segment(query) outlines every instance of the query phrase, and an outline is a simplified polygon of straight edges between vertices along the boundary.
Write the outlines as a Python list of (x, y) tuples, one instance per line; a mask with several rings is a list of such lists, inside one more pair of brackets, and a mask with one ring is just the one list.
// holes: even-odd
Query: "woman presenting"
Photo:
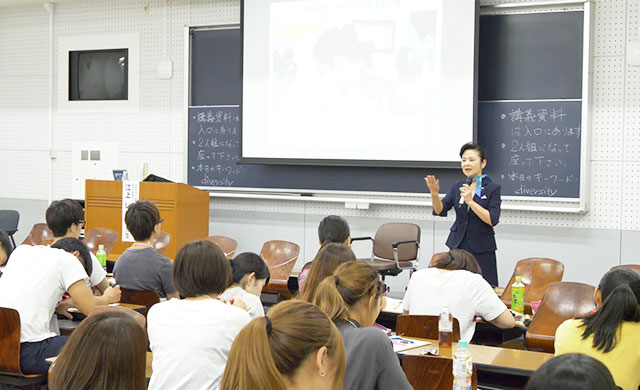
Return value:
[(461, 167), (463, 172), (467, 179), (456, 182), (449, 190), (441, 201), (439, 194), (439, 181), (432, 175), (427, 176), (425, 180), (432, 196), (433, 214), (444, 217), (451, 208), (455, 207), (456, 219), (450, 230), (446, 245), (451, 249), (464, 249), (472, 253), (482, 268), (482, 274), (486, 281), (493, 286), (497, 286), (498, 282), (495, 251), (497, 250), (493, 226), (499, 223), (501, 199), (501, 187), (481, 172), (487, 163), (485, 149), (481, 146), (474, 143), (467, 143), (460, 149)]

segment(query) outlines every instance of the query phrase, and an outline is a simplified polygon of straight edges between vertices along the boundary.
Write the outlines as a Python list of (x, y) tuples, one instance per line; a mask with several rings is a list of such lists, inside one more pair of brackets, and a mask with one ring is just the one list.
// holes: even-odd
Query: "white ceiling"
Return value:
[[(40, 5), (48, 1), (40, 0), (0, 0), (0, 8), (21, 7), (37, 5)], [(52, 0), (47, 2), (58, 3), (72, 0)]]

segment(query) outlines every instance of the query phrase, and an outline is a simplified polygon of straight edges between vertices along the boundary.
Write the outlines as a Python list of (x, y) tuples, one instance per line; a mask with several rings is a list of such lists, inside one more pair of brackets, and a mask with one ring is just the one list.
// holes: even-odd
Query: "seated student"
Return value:
[(555, 339), (555, 354), (560, 355), (568, 353), (582, 353), (590, 356), (602, 362), (610, 371), (617, 385), (626, 390), (637, 390), (640, 383), (640, 309), (638, 305), (640, 298), (629, 285), (640, 280), (640, 276), (630, 269), (616, 269), (608, 272), (604, 275), (595, 291), (595, 299), (598, 310), (594, 313), (583, 318), (567, 320), (557, 328)]
[(249, 308), (248, 312), (251, 318), (264, 316), (264, 309), (260, 299), (261, 292), (264, 286), (268, 283), (270, 276), (269, 270), (265, 262), (256, 253), (240, 253), (231, 263), (233, 278), (232, 285), (224, 291), (220, 298), (226, 300), (230, 300), (231, 298), (240, 297)]
[[(346, 220), (339, 216), (331, 215), (324, 218), (320, 223), (318, 229), (319, 244), (322, 246), (329, 243), (341, 243), (347, 246), (350, 246), (350, 229)], [(302, 268), (299, 274), (298, 279), (299, 290), (303, 292), (303, 286), (313, 262), (307, 262)]]
[(342, 390), (345, 368), (345, 351), (341, 337), (336, 327), (327, 316), (314, 305), (298, 300), (290, 300), (279, 303), (270, 309), (267, 316), (256, 318), (241, 330), (232, 346), (222, 380), (221, 390), (253, 390), (258, 389), (281, 390)]
[[(26, 374), (39, 374), (48, 372), (48, 365), (44, 359), (57, 356), (67, 340), (67, 336), (58, 336), (50, 330), (50, 322), (55, 309), (66, 290), (82, 313), (88, 314), (93, 307), (118, 302), (120, 298), (120, 287), (108, 287), (101, 297), (94, 296), (86, 284), (87, 274), (86, 269), (92, 263), (82, 261), (79, 250), (73, 250), (72, 254), (53, 247), (21, 245), (14, 250), (0, 282), (0, 306), (16, 309), (19, 313), (21, 326), (20, 338), (21, 346), (20, 353), (21, 371)], [(55, 244), (62, 247), (87, 247), (80, 241), (73, 238), (66, 238)]]
[(120, 286), (127, 289), (156, 291), (162, 299), (180, 298), (171, 278), (172, 264), (171, 260), (157, 252), (152, 245), (154, 239), (160, 232), (162, 220), (155, 204), (147, 200), (140, 200), (129, 206), (125, 215), (125, 222), (128, 229), (136, 241), (118, 258), (113, 271), (114, 277)]
[(365, 262), (358, 261), (340, 265), (332, 276), (326, 278), (318, 287), (313, 302), (335, 322), (342, 336), (346, 350), (346, 372), (344, 389), (372, 390), (379, 389), (412, 389), (393, 350), (392, 342), (385, 333), (372, 327), (382, 308), (385, 304), (384, 294), (384, 286), (380, 279), (377, 271)]
[[(47, 209), (45, 214), (47, 225), (54, 235), (54, 243), (63, 238), (69, 237), (79, 239), (84, 223), (84, 212), (82, 207), (77, 201), (70, 199), (64, 199), (62, 200), (54, 201)], [(89, 282), (94, 292), (100, 296), (109, 285), (106, 279), (106, 272), (102, 267), (94, 254), (89, 252), (92, 263), (92, 270), (89, 276)]]
[(159, 389), (165, 390), (178, 389), (214, 389), (218, 387), (233, 341), (240, 330), (251, 320), (240, 300), (233, 303), (241, 308), (227, 304), (217, 298), (225, 290), (231, 277), (231, 268), (221, 249), (207, 239), (185, 244), (177, 253), (173, 271), (173, 280), (184, 300), (174, 299), (154, 305), (150, 310), (147, 317), (150, 348), (153, 353), (153, 373), (149, 386), (150, 390)]
[(482, 277), (480, 267), (471, 253), (461, 249), (454, 249), (435, 260), (429, 268), (421, 269), (417, 271), (412, 275), (403, 299), (403, 313), (414, 315), (439, 315), (444, 304), (448, 304), (453, 317), (459, 320), (461, 340), (471, 341), (475, 330), (474, 316), (480, 316), (485, 320), (500, 328), (511, 328), (515, 326), (515, 320), (510, 312), (491, 287)]
[(618, 389), (608, 368), (597, 360), (589, 356), (582, 354), (565, 354), (549, 360), (539, 367), (530, 378), (525, 388), (525, 390), (609, 390), (616, 390)]
[(144, 329), (130, 316), (121, 312), (106, 312), (90, 316), (81, 322), (72, 334), (53, 365), (49, 383), (49, 390), (98, 390), (107, 389), (130, 390), (146, 390), (145, 374), (147, 341)]
[[(13, 249), (9, 236), (6, 232), (0, 230), (0, 269), (4, 268)], [(2, 276), (2, 271), (0, 271), (0, 276)]]
[(350, 247), (339, 243), (328, 243), (321, 247), (314, 260), (301, 295), (301, 299), (311, 303), (313, 300), (317, 287), (326, 277), (331, 276), (338, 267), (343, 263), (355, 261), (356, 258)]

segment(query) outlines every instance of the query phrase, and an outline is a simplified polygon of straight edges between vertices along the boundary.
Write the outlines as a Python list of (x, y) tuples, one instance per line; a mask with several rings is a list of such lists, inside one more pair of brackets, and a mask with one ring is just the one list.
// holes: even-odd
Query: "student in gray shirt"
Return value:
[(138, 290), (149, 290), (156, 291), (162, 299), (180, 298), (172, 280), (172, 261), (154, 250), (152, 243), (159, 232), (163, 221), (155, 204), (147, 200), (140, 200), (128, 207), (125, 217), (126, 226), (135, 239), (135, 243), (120, 256), (114, 267), (114, 276), (118, 284), (123, 288)]
[(394, 352), (391, 341), (385, 333), (372, 327), (385, 301), (383, 294), (384, 288), (376, 270), (362, 260), (341, 265), (332, 276), (328, 277), (319, 285), (313, 302), (335, 322), (343, 338), (346, 351), (346, 369), (344, 389), (372, 390), (381, 389), (408, 390), (412, 388), (406, 377)]

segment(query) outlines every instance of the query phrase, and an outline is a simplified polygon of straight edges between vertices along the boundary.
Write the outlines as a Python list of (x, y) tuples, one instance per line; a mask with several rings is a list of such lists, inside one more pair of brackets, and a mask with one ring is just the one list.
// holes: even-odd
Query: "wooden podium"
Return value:
[[(184, 244), (194, 240), (207, 238), (209, 229), (209, 193), (181, 183), (140, 182), (139, 199), (150, 200), (158, 207), (161, 218), (165, 218), (161, 226), (161, 230), (170, 234), (171, 241), (165, 255), (173, 260), (179, 248)], [(100, 227), (104, 227), (117, 231), (119, 239), (109, 254), (107, 260), (114, 261), (133, 243), (121, 241), (123, 224), (122, 209), (122, 181), (85, 180), (85, 230)]]

